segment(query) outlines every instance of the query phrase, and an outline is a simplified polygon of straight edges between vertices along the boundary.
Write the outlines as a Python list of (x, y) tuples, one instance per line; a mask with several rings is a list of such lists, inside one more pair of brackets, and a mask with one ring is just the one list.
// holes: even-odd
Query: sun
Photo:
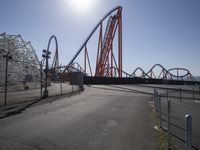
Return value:
[(88, 11), (91, 7), (92, 3), (96, 0), (68, 0), (70, 7), (79, 13), (83, 13)]

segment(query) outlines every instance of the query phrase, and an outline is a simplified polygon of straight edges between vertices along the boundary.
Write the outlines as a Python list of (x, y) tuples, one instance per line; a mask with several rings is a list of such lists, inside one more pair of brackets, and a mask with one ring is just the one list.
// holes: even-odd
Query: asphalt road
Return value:
[(87, 87), (85, 91), (80, 94), (73, 96), (60, 98), (56, 101), (29, 108), (23, 113), (8, 117), (0, 120), (0, 150), (37, 150), (35, 149), (44, 150), (156, 150), (155, 133), (153, 120), (151, 117), (149, 102), (152, 96), (112, 87), (102, 86), (93, 86), (91, 87)]
[[(132, 91), (137, 91), (143, 93), (149, 94), (153, 93), (154, 89), (154, 87), (157, 87), (157, 90), (162, 97), (161, 100), (162, 118), (163, 122), (162, 123), (162, 127), (167, 130), (167, 117), (168, 111), (167, 106), (166, 89), (162, 89), (164, 88), (169, 88), (178, 89), (176, 90), (170, 90), (168, 89), (168, 94), (169, 98), (171, 101), (171, 130), (172, 136), (171, 134), (172, 147), (176, 150), (181, 150), (185, 149), (185, 134), (186, 136), (185, 128), (186, 130), (185, 121), (185, 115), (189, 114), (190, 115), (192, 116), (192, 145), (194, 150), (200, 150), (200, 118), (199, 116), (200, 112), (200, 95), (199, 86), (190, 86), (182, 85), (184, 86), (176, 85), (128, 85), (124, 86), (120, 85), (110, 85), (111, 87), (119, 89), (124, 89)], [(181, 100), (180, 97), (180, 93), (179, 89), (181, 88), (183, 90), (190, 90), (188, 91), (182, 91), (181, 94)], [(196, 91), (193, 96), (193, 87)]]

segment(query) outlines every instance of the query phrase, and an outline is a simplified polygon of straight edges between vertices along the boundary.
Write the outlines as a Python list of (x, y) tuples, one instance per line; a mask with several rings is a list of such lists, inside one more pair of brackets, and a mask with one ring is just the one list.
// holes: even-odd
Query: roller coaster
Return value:
[[(188, 69), (182, 68), (172, 68), (168, 70), (163, 67), (163, 66), (159, 64), (155, 64), (148, 72), (146, 72), (141, 68), (139, 67), (135, 69), (131, 75), (133, 77), (138, 77), (154, 79), (158, 79), (175, 80), (182, 80), (191, 81), (195, 81), (195, 79)], [(155, 71), (155, 70), (157, 71), (158, 70), (162, 70), (156, 74)], [(177, 74), (172, 74), (172, 72), (174, 72)], [(183, 74), (180, 74), (181, 73)]]
[[(91, 32), (78, 50), (74, 56), (70, 61), (66, 67), (65, 69), (64, 67), (63, 74), (72, 65), (74, 61), (81, 52), (84, 51), (84, 72), (87, 72), (87, 68), (89, 68), (89, 75), (102, 76), (100, 77), (107, 76), (113, 77), (113, 67), (119, 68), (118, 69), (118, 77), (122, 77), (122, 17), (121, 15), (122, 11), (122, 7), (118, 6), (107, 13), (97, 24)], [(98, 46), (97, 50), (96, 67), (95, 73), (92, 73), (91, 65), (88, 53), (87, 45), (89, 41), (94, 34), (99, 28)], [(114, 39), (116, 35), (116, 34), (117, 29), (118, 31), (118, 62), (117, 62), (113, 48)], [(103, 33), (103, 25), (107, 18), (107, 24), (105, 28), (105, 30)], [(86, 67), (88, 63), (89, 67)]]
[[(152, 79), (171, 80), (195, 82), (195, 79), (189, 70), (184, 68), (175, 68), (167, 69), (163, 67), (163, 66), (159, 64), (155, 64), (149, 71), (145, 72), (142, 68), (138, 67), (130, 74), (123, 71), (122, 64), (122, 7), (118, 6), (109, 11), (97, 24), (90, 33), (86, 39), (72, 58), (66, 66), (59, 66), (58, 47), (57, 39), (54, 35), (49, 39), (48, 50), (53, 37), (55, 42), (56, 48), (54, 57), (51, 69), (51, 73), (59, 72), (63, 75), (69, 72), (82, 72), (85, 76), (94, 77), (108, 77), (110, 78), (115, 77), (120, 78), (124, 77), (129, 78), (137, 78)], [(90, 62), (89, 51), (87, 46), (89, 43), (92, 36), (96, 36), (95, 32), (98, 32), (98, 43), (96, 57), (96, 66), (93, 70)], [(84, 62), (83, 67), (77, 62), (75, 62), (76, 59), (82, 51), (84, 56), (83, 61)], [(113, 47), (115, 43), (115, 48)], [(95, 72), (92, 71), (95, 70)]]

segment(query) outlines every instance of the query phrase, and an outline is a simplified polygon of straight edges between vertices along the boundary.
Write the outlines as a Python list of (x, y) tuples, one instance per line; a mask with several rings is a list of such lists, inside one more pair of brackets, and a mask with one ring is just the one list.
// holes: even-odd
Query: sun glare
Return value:
[(84, 13), (88, 11), (91, 7), (92, 4), (94, 0), (68, 0), (71, 8), (75, 11), (79, 13)]

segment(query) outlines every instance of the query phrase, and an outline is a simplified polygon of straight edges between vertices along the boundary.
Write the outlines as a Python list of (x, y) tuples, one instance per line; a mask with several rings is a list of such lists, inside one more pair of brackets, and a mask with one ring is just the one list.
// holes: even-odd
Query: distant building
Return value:
[[(8, 85), (18, 87), (15, 85), (18, 85), (22, 87), (33, 86), (29, 83), (35, 83), (40, 81), (40, 67), (38, 58), (35, 51), (30, 42), (27, 42), (22, 39), (21, 35), (7, 35), (6, 33), (2, 33), (1, 35), (0, 33), (0, 87), (4, 88), (5, 80), (6, 60), (7, 58), (8, 62), (8, 75), (7, 73), (8, 81)], [(36, 83), (35, 86), (37, 86)]]

